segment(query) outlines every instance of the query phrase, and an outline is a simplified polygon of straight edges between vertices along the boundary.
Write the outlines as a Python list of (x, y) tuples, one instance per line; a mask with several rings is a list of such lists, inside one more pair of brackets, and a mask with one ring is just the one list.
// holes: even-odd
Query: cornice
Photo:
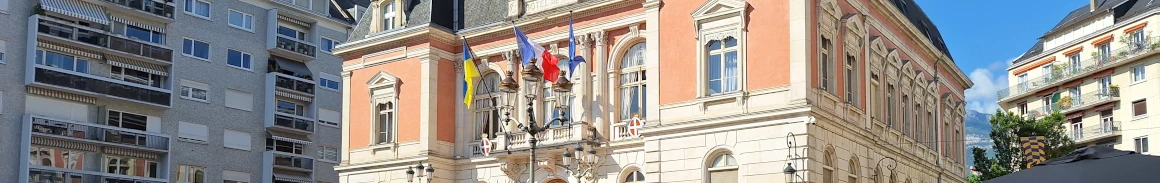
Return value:
[(334, 55), (341, 57), (346, 58), (368, 54), (385, 48), (389, 48), (403, 46), (415, 41), (430, 40), (430, 41), (453, 45), (458, 41), (454, 33), (442, 28), (432, 26), (429, 24), (423, 24), (423, 25), (406, 28), (386, 33), (375, 34), (369, 38), (343, 44), (335, 48)]
[(907, 25), (905, 26), (901, 26), (908, 33), (904, 33), (910, 41), (922, 44), (923, 51), (934, 56), (936, 60), (935, 62), (953, 69), (956, 76), (955, 78), (964, 88), (971, 88), (974, 84), (953, 62), (953, 61), (949, 56), (950, 53), (944, 53), (940, 50), (938, 50), (931, 41), (923, 37), (919, 37), (916, 35), (923, 35), (914, 25), (901, 14), (901, 11), (884, 0), (878, 0), (877, 3), (871, 3), (873, 8), (879, 12), (885, 12), (883, 13), (894, 25)]
[(459, 35), (465, 36), (474, 39), (490, 39), (507, 36), (511, 36), (514, 32), (509, 29), (513, 26), (518, 27), (524, 30), (529, 30), (541, 28), (569, 21), (568, 20), (570, 11), (573, 18), (579, 18), (591, 16), (610, 10), (626, 7), (633, 5), (642, 4), (643, 0), (628, 0), (624, 1), (614, 0), (590, 0), (583, 2), (574, 4), (521, 17), (517, 19), (514, 25), (510, 22), (498, 22), (491, 24), (459, 31)]

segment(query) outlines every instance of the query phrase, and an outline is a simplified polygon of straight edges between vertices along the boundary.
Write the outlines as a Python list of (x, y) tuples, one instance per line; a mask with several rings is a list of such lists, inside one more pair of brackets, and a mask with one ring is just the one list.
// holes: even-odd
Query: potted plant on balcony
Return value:
[(1073, 103), (1073, 99), (1072, 96), (1064, 96), (1059, 99), (1058, 104), (1061, 110), (1065, 110), (1070, 108), (1071, 107)]
[(1109, 86), (1109, 92), (1112, 98), (1113, 97), (1120, 97), (1118, 96), (1119, 92), (1119, 86), (1115, 84), (1113, 84)]

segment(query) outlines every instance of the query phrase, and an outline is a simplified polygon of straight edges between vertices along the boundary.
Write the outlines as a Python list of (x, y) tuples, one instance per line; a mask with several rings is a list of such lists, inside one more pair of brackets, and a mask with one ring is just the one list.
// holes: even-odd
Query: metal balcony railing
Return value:
[(153, 135), (138, 131), (126, 129), (121, 129), (105, 126), (50, 119), (37, 116), (31, 116), (32, 132), (38, 134), (78, 139), (91, 140), (138, 147), (160, 150), (169, 150), (169, 138), (164, 136)]
[(278, 35), (277, 40), (276, 47), (293, 52), (311, 57), (315, 57), (316, 47), (312, 44), (307, 43), (303, 41), (291, 38), (288, 38), (282, 35)]
[(274, 125), (282, 127), (310, 132), (314, 132), (315, 127), (313, 121), (305, 120), (298, 118), (281, 114), (275, 113)]
[(1121, 62), (1139, 54), (1149, 52), (1158, 48), (1151, 43), (1160, 43), (1160, 38), (1156, 37), (1150, 37), (1141, 42), (1128, 43), (1120, 48), (1111, 51), (1110, 55), (1096, 55), (1095, 57), (1082, 61), (1077, 65), (1068, 65), (1060, 67), (1047, 74), (1034, 78), (1030, 78), (1024, 82), (1018, 83), (1013, 83), (1011, 87), (1006, 88), (997, 92), (997, 96), (1000, 101), (1011, 98), (1013, 96), (1018, 96), (1029, 93), (1033, 93), (1049, 86), (1054, 86), (1060, 82), (1088, 75), (1089, 73), (1102, 70)]
[(1072, 101), (1070, 105), (1060, 105), (1061, 112), (1070, 112), (1074, 110), (1089, 107), (1094, 104), (1097, 104), (1105, 102), (1110, 101), (1119, 97), (1119, 92), (1116, 90), (1104, 90), (1085, 94), (1079, 97), (1072, 98)]
[(315, 85), (312, 83), (289, 77), (282, 75), (276, 75), (275, 86), (282, 88), (288, 89), (309, 94), (314, 94)]
[(165, 183), (163, 182), (146, 180), (123, 178), (102, 176), (96, 173), (92, 174), (71, 172), (33, 168), (29, 168), (29, 183), (56, 183), (60, 182), (77, 183), (118, 183), (122, 182), (143, 183)]
[(1116, 135), (1121, 131), (1121, 122), (1117, 121), (1110, 121), (1106, 122), (1101, 122), (1099, 126), (1095, 128), (1082, 128), (1078, 130), (1073, 129), (1071, 132), (1071, 138), (1075, 141), (1085, 141), (1090, 140)]
[(168, 62), (172, 62), (172, 50), (170, 49), (151, 45), (138, 40), (126, 39), (108, 34), (103, 30), (80, 26), (70, 23), (43, 18), (38, 18), (38, 32), (59, 38), (71, 40), (99, 47), (102, 47), (117, 51)]
[(104, 1), (141, 11), (154, 15), (172, 19), (174, 14), (175, 9), (173, 5), (172, 5), (151, 0), (102, 0)]
[(65, 72), (36, 67), (34, 73), (34, 81), (40, 83), (95, 93), (141, 102), (165, 106), (170, 106), (171, 98), (171, 93), (122, 83), (116, 82), (111, 79), (94, 76), (88, 77)]

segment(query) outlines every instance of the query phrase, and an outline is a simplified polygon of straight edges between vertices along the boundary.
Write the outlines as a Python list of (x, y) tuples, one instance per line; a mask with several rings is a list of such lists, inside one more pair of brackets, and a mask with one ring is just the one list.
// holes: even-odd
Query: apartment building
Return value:
[(1095, 0), (1071, 12), (1054, 27), (1043, 35), (1036, 44), (1008, 68), (1010, 87), (998, 92), (999, 103), (1004, 110), (1034, 118), (1041, 118), (1054, 112), (1059, 112), (1065, 116), (1067, 129), (1072, 140), (1081, 145), (1105, 145), (1124, 150), (1131, 150), (1146, 154), (1152, 154), (1148, 149), (1148, 136), (1156, 136), (1156, 130), (1146, 130), (1160, 126), (1148, 122), (1149, 109), (1158, 109), (1148, 105), (1149, 100), (1154, 103), (1158, 100), (1156, 90), (1160, 86), (1160, 82), (1156, 82), (1157, 69), (1155, 53), (1160, 46), (1160, 40), (1151, 34), (1158, 29), (1148, 23), (1160, 20), (1160, 9), (1156, 3), (1144, 0)]
[(13, 182), (57, 183), (72, 182), (137, 183), (179, 182), (184, 183), (228, 182), (232, 183), (339, 182), (333, 167), (339, 160), (341, 110), (340, 59), (330, 53), (335, 45), (344, 42), (366, 2), (342, 0), (237, 0), (0, 0), (0, 56), (0, 116), (2, 133), (12, 135), (0, 142), (0, 165), (0, 179)]
[[(335, 50), (343, 61), (343, 145), (338, 172), (343, 183), (422, 182), (603, 182), (965, 182), (963, 131), (963, 91), (973, 84), (954, 63), (935, 25), (912, 0), (555, 0), (474, 0), (470, 1), (374, 0), (348, 39)], [(587, 59), (568, 79), (575, 84), (570, 93), (556, 93), (548, 83), (519, 83), (519, 93), (507, 94), (499, 90), (500, 81), (523, 80), (515, 26), (559, 60), (568, 60), (570, 27), (575, 30), (575, 53)], [(470, 48), (481, 77), (475, 79), (472, 107), (464, 105), (464, 53)], [(535, 138), (537, 156), (530, 157), (532, 136), (516, 128), (532, 119), (549, 127)], [(552, 95), (544, 99), (526, 99), (526, 95)], [(570, 121), (545, 123), (566, 116)], [(579, 145), (582, 150), (564, 155)]]

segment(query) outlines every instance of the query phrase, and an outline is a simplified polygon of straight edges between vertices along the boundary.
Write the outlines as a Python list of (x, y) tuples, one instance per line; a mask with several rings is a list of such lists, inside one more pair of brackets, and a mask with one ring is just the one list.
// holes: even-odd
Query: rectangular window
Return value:
[(1076, 118), (1071, 121), (1071, 138), (1074, 140), (1079, 140), (1083, 139), (1083, 129), (1082, 118)]
[(233, 171), (225, 170), (224, 169), (222, 175), (223, 183), (247, 183), (251, 180), (250, 175), (251, 177), (250, 173)]
[(318, 153), (318, 155), (319, 159), (328, 161), (337, 162), (339, 161), (338, 153), (338, 149), (333, 147), (319, 146)]
[(248, 151), (251, 149), (252, 138), (250, 134), (245, 132), (237, 131), (226, 129), (223, 134), (224, 147), (229, 148)]
[(182, 54), (188, 56), (198, 58), (204, 60), (209, 60), (209, 44), (205, 42), (191, 39), (187, 38), (184, 38), (183, 41)]
[(394, 109), (394, 103), (388, 102), (384, 104), (377, 104), (378, 112), (376, 128), (377, 135), (378, 137), (376, 141), (379, 144), (383, 144), (393, 142), (394, 133), (393, 132), (395, 112)]
[(276, 110), (279, 112), (287, 114), (291, 114), (301, 116), (305, 116), (304, 113), (305, 113), (305, 109), (304, 105), (284, 100), (277, 100)]
[(1026, 73), (1022, 73), (1024, 74), (1017, 75), (1018, 91), (1023, 92), (1025, 92), (1028, 88), (1028, 82), (1027, 84), (1028, 78)]
[(1098, 52), (1097, 58), (1101, 60), (1102, 61), (1107, 61), (1107, 60), (1111, 55), (1111, 53), (1110, 44), (1106, 43), (1098, 45), (1097, 46), (1097, 54)]
[(855, 104), (857, 100), (856, 99), (856, 91), (858, 90), (857, 85), (858, 82), (856, 74), (856, 57), (852, 55), (848, 55), (846, 61), (846, 73), (845, 71), (846, 77), (846, 99), (847, 103)]
[(229, 12), (229, 17), (228, 24), (233, 27), (249, 31), (253, 31), (253, 17), (252, 15), (235, 10), (231, 9)]
[(1147, 111), (1146, 100), (1143, 99), (1132, 102), (1133, 112), (1133, 116), (1136, 117), (1142, 117), (1147, 115)]
[(180, 96), (185, 99), (187, 99), (204, 102), (208, 102), (207, 93), (209, 89), (209, 85), (203, 83), (187, 80), (182, 80), (181, 85), (181, 90)]
[(304, 144), (293, 142), (291, 141), (281, 140), (281, 138), (274, 138), (270, 137), (266, 139), (266, 150), (272, 150), (282, 152), (297, 154), (303, 154)]
[(886, 122), (888, 127), (893, 127), (895, 123), (895, 108), (897, 101), (895, 101), (895, 99), (894, 95), (896, 91), (895, 92), (895, 87), (892, 85), (888, 85), (888, 90), (886, 94), (886, 100), (887, 105), (886, 110), (887, 108), (887, 115), (886, 113), (887, 118)]
[(1068, 68), (1068, 72), (1074, 74), (1079, 72), (1081, 67), (1080, 68), (1082, 60), (1079, 53), (1075, 53), (1067, 56), (1069, 61)]
[(109, 110), (108, 113), (107, 125), (117, 127), (123, 128), (143, 131), (147, 131), (147, 117), (143, 115), (128, 113), (117, 111)]
[(328, 38), (320, 38), (320, 47), (323, 52), (330, 53), (335, 48), (337, 44), (341, 44), (339, 42)]
[(1134, 139), (1135, 149), (1138, 153), (1147, 153), (1148, 151), (1148, 137), (1146, 136), (1142, 136), (1144, 137), (1138, 137)]
[(708, 94), (711, 95), (729, 93), (739, 90), (738, 84), (737, 40), (731, 37), (721, 40), (710, 40), (707, 46), (708, 50), (707, 54), (708, 62)]
[(1128, 33), (1129, 35), (1130, 43), (1129, 43), (1132, 49), (1140, 49), (1145, 47), (1146, 45), (1146, 38), (1143, 30), (1137, 30), (1132, 32)]
[(1019, 114), (1023, 114), (1024, 115), (1028, 114), (1028, 106), (1026, 102), (1022, 103), (1020, 103), (1019, 106), (1018, 111), (1019, 109)]
[(163, 87), (167, 82), (167, 77), (162, 75), (154, 74), (149, 72), (138, 70), (134, 68), (129, 68), (110, 65), (110, 77), (113, 79), (125, 81), (138, 84), (160, 88), (165, 88)]
[[(567, 102), (567, 106), (576, 106), (572, 104), (572, 100), (575, 96), (567, 96), (567, 101), (558, 101), (558, 99), (562, 97), (556, 97), (557, 93), (554, 93), (550, 87), (544, 89), (543, 92), (546, 100), (544, 100), (542, 105), (544, 114), (544, 121), (548, 123), (549, 126), (559, 126), (566, 125), (559, 120), (552, 120), (564, 117), (560, 114), (565, 112), (564, 116), (570, 115), (567, 112), (572, 112), (568, 109), (562, 109), (559, 107), (562, 102)], [(632, 112), (631, 110), (626, 112)], [(639, 111), (635, 112), (639, 114)]]
[(303, 31), (299, 31), (299, 30), (280, 25), (279, 24), (278, 33), (278, 34), (286, 37), (295, 39), (303, 41), (306, 40), (306, 33)]
[(1054, 72), (1054, 64), (1047, 64), (1042, 67), (1043, 74), (1042, 72), (1044, 78), (1043, 82), (1048, 82), (1055, 81), (1052, 79), (1057, 77), (1055, 75), (1059, 73)]
[(208, 130), (207, 126), (199, 124), (186, 122), (179, 122), (179, 136), (178, 134), (179, 139), (191, 141), (201, 143), (206, 143), (208, 138)]
[(832, 42), (827, 38), (822, 38), (821, 49), (821, 57), (819, 61), (820, 67), (820, 82), (819, 84), (822, 89), (831, 92), (832, 87), (830, 83), (832, 82), (831, 74), (831, 64), (830, 62)]
[(85, 162), (92, 162), (84, 158), (88, 157), (84, 151), (70, 150), (52, 147), (42, 147), (32, 146), (29, 151), (30, 155), (28, 162), (33, 166), (40, 166), (76, 170), (85, 170), (94, 165), (85, 166)]
[(227, 64), (230, 66), (250, 71), (252, 71), (252, 58), (251, 54), (231, 49), (227, 49)]
[(205, 183), (206, 177), (205, 168), (196, 166), (184, 165), (179, 165), (177, 168), (177, 183)]
[(134, 176), (141, 177), (158, 178), (158, 162), (149, 160), (134, 158), (120, 157), (105, 155), (104, 158), (104, 173)]
[(1143, 82), (1146, 78), (1145, 70), (1145, 66), (1144, 65), (1140, 65), (1131, 68), (1132, 78), (1132, 82), (1135, 83)]
[(395, 25), (396, 19), (395, 2), (387, 2), (387, 4), (383, 6), (382, 30), (384, 31), (393, 29), (397, 26)]
[(211, 15), (210, 14), (210, 2), (202, 0), (185, 0), (184, 11), (190, 14), (200, 18), (209, 19)]
[(339, 80), (340, 81), (341, 81), (337, 76), (329, 75), (331, 74), (321, 73), (318, 82), (319, 86), (325, 89), (330, 89), (336, 91), (337, 91), (341, 88)]
[(164, 35), (160, 32), (150, 30), (132, 25), (122, 24), (117, 25), (124, 25), (125, 29), (125, 36), (131, 38), (143, 41), (148, 42), (159, 44), (164, 44)]
[(321, 109), (322, 108), (318, 109), (318, 121), (320, 124), (334, 126), (334, 127), (338, 127), (340, 126), (341, 118), (341, 113), (333, 110)]
[(89, 73), (89, 62), (87, 59), (50, 51), (41, 50), (37, 50), (35, 60), (37, 64), (81, 73)]
[(253, 103), (253, 96), (251, 93), (239, 90), (231, 89), (226, 89), (224, 102), (226, 107), (236, 109), (247, 111), (252, 111)]
[[(5, 61), (6, 45), (6, 41), (2, 40), (0, 40), (0, 63), (4, 63)], [(0, 11), (3, 11), (6, 6), (7, 6), (6, 3), (8, 0), (0, 0)]]

